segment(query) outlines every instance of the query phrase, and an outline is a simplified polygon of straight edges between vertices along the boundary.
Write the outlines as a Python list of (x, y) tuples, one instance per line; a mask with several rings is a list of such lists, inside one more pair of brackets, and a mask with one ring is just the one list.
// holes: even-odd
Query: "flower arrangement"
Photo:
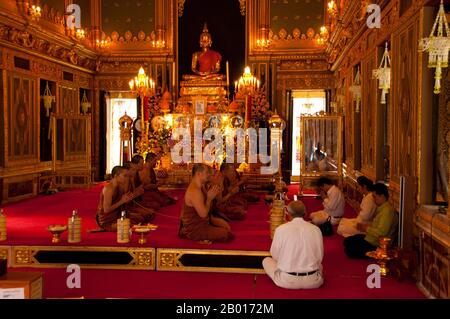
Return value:
[(156, 95), (150, 97), (149, 96), (147, 101), (148, 105), (145, 106), (148, 107), (150, 114), (150, 118), (152, 118), (155, 116), (159, 115), (163, 115), (163, 111), (162, 113), (160, 102), (161, 104), (161, 95), (159, 91), (158, 91)]
[(162, 128), (162, 129), (154, 131), (149, 133), (149, 143), (151, 148), (160, 148), (158, 149), (163, 150), (169, 145), (169, 141), (171, 140), (172, 133), (171, 135), (171, 130), (166, 128)]
[(272, 111), (270, 109), (270, 105), (268, 101), (267, 100), (266, 94), (264, 89), (263, 88), (259, 90), (255, 92), (256, 93), (252, 96), (251, 105), (251, 119), (253, 123), (258, 123), (262, 121), (268, 121), (272, 115)]

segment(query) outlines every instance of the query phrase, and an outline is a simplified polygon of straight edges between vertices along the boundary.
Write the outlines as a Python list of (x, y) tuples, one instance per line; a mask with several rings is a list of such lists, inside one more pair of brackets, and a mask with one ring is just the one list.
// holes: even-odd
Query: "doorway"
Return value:
[(137, 118), (137, 99), (121, 98), (111, 98), (107, 100), (107, 115), (106, 141), (107, 147), (106, 170), (106, 174), (109, 174), (114, 166), (121, 165), (120, 154), (120, 131), (119, 120), (125, 113), (134, 120)]
[(301, 122), (300, 120), (303, 115), (313, 115), (317, 113), (326, 111), (326, 92), (323, 90), (299, 90), (292, 92), (292, 121), (291, 125), (292, 129), (292, 156), (291, 167), (292, 173), (291, 181), (298, 181), (300, 173), (300, 159), (302, 158), (300, 151)]

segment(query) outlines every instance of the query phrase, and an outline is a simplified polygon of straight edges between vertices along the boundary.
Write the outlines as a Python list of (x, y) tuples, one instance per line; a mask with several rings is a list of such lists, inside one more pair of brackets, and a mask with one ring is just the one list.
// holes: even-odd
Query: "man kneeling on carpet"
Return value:
[(276, 229), (270, 251), (272, 257), (266, 257), (263, 261), (264, 270), (277, 286), (290, 289), (306, 289), (317, 288), (322, 285), (324, 280), (322, 270), (323, 248), (323, 238), (320, 229), (316, 226), (304, 220), (305, 210), (304, 204), (300, 201), (292, 201), (287, 207), (287, 211), (292, 220), (289, 222), (280, 226)]
[(213, 200), (222, 191), (218, 185), (214, 185), (206, 191), (205, 184), (211, 179), (211, 173), (209, 167), (204, 164), (195, 164), (192, 170), (192, 179), (186, 191), (180, 222), (179, 237), (186, 238), (197, 241), (220, 241), (225, 242), (234, 238), (229, 224), (224, 219), (217, 217), (211, 215), (211, 208)]
[(379, 239), (382, 237), (388, 237), (394, 240), (398, 230), (398, 213), (388, 200), (389, 198), (389, 194), (387, 186), (381, 183), (378, 183), (373, 186), (373, 196), (375, 203), (377, 206), (375, 217), (370, 225), (359, 223), (357, 225), (357, 229), (366, 234), (359, 234), (345, 238), (343, 243), (345, 252), (350, 258), (365, 258), (367, 252), (376, 250), (379, 244)]
[(97, 223), (105, 231), (117, 231), (117, 221), (121, 216), (121, 211), (126, 210), (126, 217), (130, 219), (131, 225), (141, 224), (150, 222), (154, 217), (155, 212), (151, 209), (134, 205), (133, 200), (143, 194), (143, 188), (138, 188), (132, 192), (124, 192), (123, 189), (128, 180), (128, 169), (121, 166), (115, 166), (112, 170), (112, 179), (102, 190), (96, 216)]
[(320, 195), (323, 200), (324, 209), (320, 211), (314, 212), (310, 214), (310, 218), (315, 225), (320, 225), (326, 222), (330, 216), (332, 226), (333, 225), (338, 225), (344, 213), (345, 203), (345, 199), (343, 194), (339, 188), (335, 185), (332, 180), (327, 177), (322, 177), (318, 179), (317, 185), (320, 190)]

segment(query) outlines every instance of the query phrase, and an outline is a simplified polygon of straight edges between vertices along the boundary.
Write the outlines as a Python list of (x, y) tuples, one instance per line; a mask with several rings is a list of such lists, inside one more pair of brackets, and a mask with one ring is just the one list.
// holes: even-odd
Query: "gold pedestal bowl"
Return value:
[(149, 224), (147, 225), (137, 225), (132, 227), (132, 231), (140, 235), (140, 237), (138, 241), (138, 243), (142, 245), (146, 243), (147, 242), (147, 238), (146, 237), (150, 231), (157, 229), (158, 227), (157, 225)]
[(68, 229), (66, 225), (55, 224), (51, 224), (53, 225), (49, 225), (47, 229), (53, 235), (52, 238), (52, 243), (56, 244), (61, 242), (61, 234)]

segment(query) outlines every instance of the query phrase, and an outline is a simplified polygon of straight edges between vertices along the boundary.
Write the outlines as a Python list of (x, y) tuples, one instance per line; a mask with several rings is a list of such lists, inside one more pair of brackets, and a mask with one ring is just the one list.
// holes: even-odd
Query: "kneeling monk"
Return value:
[(235, 237), (231, 232), (231, 226), (223, 219), (211, 216), (210, 212), (211, 204), (215, 197), (219, 194), (220, 190), (218, 186), (214, 185), (205, 194), (204, 187), (210, 176), (209, 168), (204, 164), (195, 164), (192, 171), (192, 179), (188, 187), (185, 195), (180, 224), (179, 235), (182, 238), (186, 238), (197, 241), (229, 241)]
[(97, 211), (96, 219), (99, 226), (107, 231), (116, 231), (117, 227), (116, 222), (121, 216), (121, 211), (125, 210), (127, 213), (126, 217), (130, 219), (131, 225), (141, 224), (150, 222), (154, 216), (154, 210), (147, 208), (143, 208), (133, 205), (133, 199), (143, 194), (143, 188), (139, 189), (134, 192), (130, 192), (124, 193), (122, 190), (123, 185), (126, 184), (128, 177), (128, 170), (121, 166), (115, 166), (112, 171), (112, 179), (103, 189), (101, 193), (100, 200)]
[(158, 184), (155, 171), (154, 171), (158, 158), (156, 154), (152, 153), (148, 153), (146, 156), (146, 159), (144, 167), (142, 171), (140, 171), (140, 179), (142, 182), (145, 191), (144, 196), (144, 202), (146, 203), (153, 202), (157, 204), (162, 207), (174, 204), (177, 201), (158, 189)]

